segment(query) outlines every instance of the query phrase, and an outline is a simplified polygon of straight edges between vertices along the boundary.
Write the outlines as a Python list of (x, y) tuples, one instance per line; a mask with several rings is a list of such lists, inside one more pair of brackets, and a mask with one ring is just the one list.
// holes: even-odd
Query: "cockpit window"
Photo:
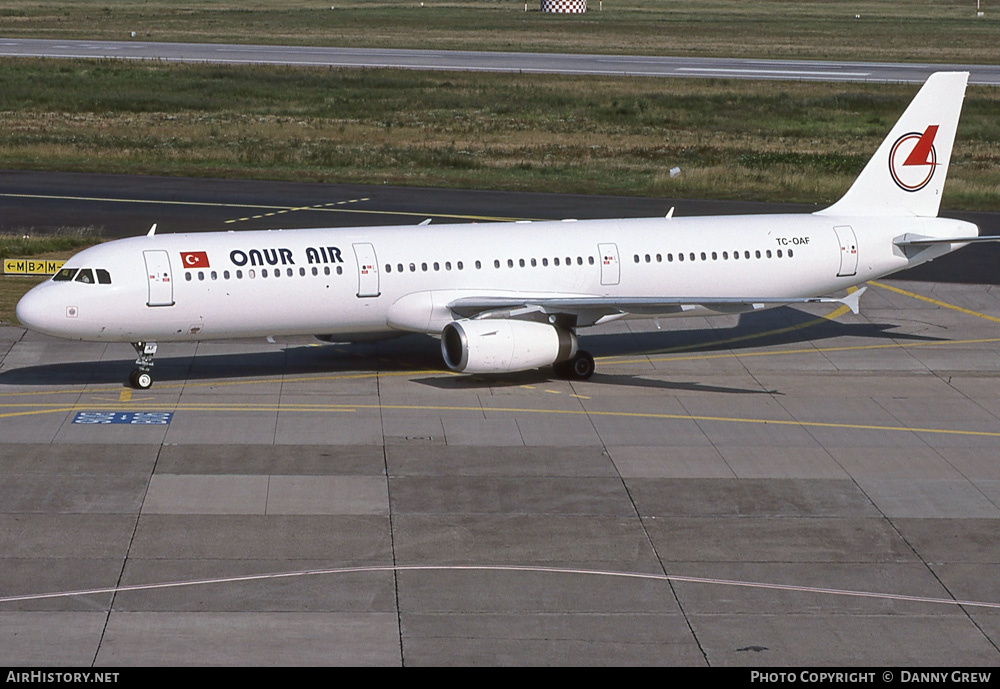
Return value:
[(80, 270), (75, 281), (90, 284), (94, 284), (95, 282), (93, 272), (90, 268), (85, 268)]
[(99, 284), (111, 284), (111, 277), (108, 271), (104, 269), (95, 269), (96, 274)]
[(72, 280), (78, 269), (76, 268), (63, 268), (54, 275), (52, 279), (54, 281), (68, 281)]

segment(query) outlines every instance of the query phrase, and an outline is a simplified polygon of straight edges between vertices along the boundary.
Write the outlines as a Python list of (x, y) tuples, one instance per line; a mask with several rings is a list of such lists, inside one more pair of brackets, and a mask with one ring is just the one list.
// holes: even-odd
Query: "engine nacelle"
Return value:
[(470, 373), (497, 373), (527, 370), (550, 365), (573, 358), (577, 351), (577, 338), (571, 331), (545, 323), (504, 319), (462, 319), (448, 324), (442, 331), (441, 345), (444, 362), (452, 371)]

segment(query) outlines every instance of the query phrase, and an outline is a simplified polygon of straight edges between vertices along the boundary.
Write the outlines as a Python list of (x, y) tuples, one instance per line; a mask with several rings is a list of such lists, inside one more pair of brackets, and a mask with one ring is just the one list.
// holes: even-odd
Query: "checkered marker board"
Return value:
[(166, 425), (170, 423), (172, 416), (172, 412), (140, 412), (85, 411), (77, 413), (73, 421), (74, 424), (91, 424), (95, 425), (112, 424), (139, 425)]
[(585, 13), (587, 10), (587, 0), (541, 0), (541, 11), (552, 13)]

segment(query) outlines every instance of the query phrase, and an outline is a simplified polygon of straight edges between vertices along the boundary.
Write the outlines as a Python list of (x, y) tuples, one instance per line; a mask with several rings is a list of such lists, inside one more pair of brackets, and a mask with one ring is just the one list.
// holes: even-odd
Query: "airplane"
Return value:
[(578, 346), (579, 330), (618, 319), (743, 313), (787, 304), (843, 303), (857, 314), (863, 287), (840, 298), (824, 296), (928, 261), (975, 242), (1000, 240), (982, 236), (973, 223), (937, 217), (969, 74), (961, 71), (931, 74), (846, 194), (831, 206), (815, 213), (675, 218), (672, 212), (658, 218), (480, 224), (196, 233), (155, 235), (155, 224), (147, 235), (108, 242), (77, 253), (49, 280), (31, 289), (17, 304), (17, 319), (29, 329), (66, 339), (131, 343), (138, 356), (128, 382), (137, 389), (150, 388), (156, 343), (311, 334), (326, 342), (355, 342), (418, 332), (440, 336), (443, 361), (452, 372), (505, 373), (554, 366), (557, 374), (582, 381), (594, 374), (594, 358)]

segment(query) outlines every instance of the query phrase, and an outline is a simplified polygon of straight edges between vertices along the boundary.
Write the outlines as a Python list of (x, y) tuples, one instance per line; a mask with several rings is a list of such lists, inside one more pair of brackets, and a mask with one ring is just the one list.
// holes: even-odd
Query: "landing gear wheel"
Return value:
[(555, 364), (554, 369), (557, 375), (574, 380), (587, 380), (592, 376), (595, 370), (595, 363), (593, 357), (587, 352), (580, 350), (573, 359)]
[(133, 342), (132, 345), (138, 356), (135, 362), (136, 368), (129, 374), (129, 383), (133, 388), (144, 390), (151, 387), (153, 380), (150, 370), (153, 365), (153, 358), (157, 349), (157, 344), (154, 342)]
[(595, 362), (593, 357), (589, 352), (581, 351), (571, 360), (571, 367), (570, 374), (572, 378), (579, 380), (586, 380), (590, 378), (595, 371)]
[(134, 369), (129, 376), (129, 381), (131, 386), (137, 389), (143, 390), (148, 389), (151, 387), (153, 380), (150, 372), (138, 369)]

